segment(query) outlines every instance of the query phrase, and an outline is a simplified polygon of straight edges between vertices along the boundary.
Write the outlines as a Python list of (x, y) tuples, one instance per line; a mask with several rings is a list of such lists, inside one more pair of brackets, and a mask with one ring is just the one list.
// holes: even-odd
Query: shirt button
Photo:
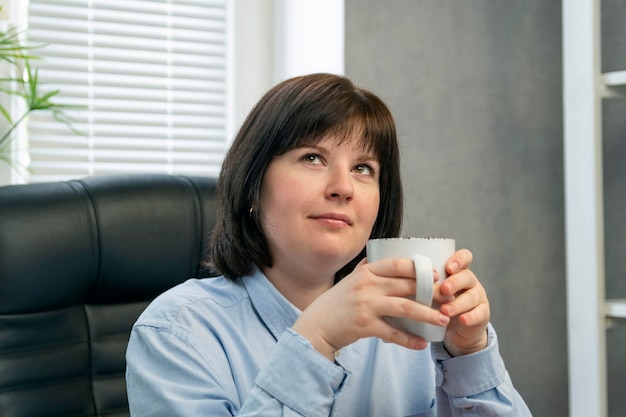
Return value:
[(334, 354), (335, 358), (338, 358), (340, 355), (340, 351), (341, 353), (340, 349), (338, 352), (337, 350)]

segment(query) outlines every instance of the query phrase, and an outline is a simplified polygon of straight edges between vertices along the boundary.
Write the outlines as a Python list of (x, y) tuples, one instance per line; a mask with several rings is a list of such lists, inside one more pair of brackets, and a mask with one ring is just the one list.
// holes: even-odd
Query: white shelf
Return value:
[(626, 71), (615, 71), (613, 72), (608, 72), (603, 74), (602, 77), (603, 84), (608, 87), (622, 87), (626, 86)]
[(610, 299), (605, 302), (605, 314), (607, 318), (614, 319), (626, 319), (626, 299)]
[(599, 89), (599, 93), (602, 98), (626, 98), (626, 71), (616, 71), (612, 72), (608, 72), (601, 75), (601, 84)]

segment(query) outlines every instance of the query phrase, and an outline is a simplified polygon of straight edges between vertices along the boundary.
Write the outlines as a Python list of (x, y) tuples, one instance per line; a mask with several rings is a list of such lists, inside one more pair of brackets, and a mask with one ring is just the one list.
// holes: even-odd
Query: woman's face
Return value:
[(344, 141), (339, 145), (332, 135), (311, 146), (296, 148), (274, 158), (270, 163), (264, 177), (261, 192), (260, 212), (263, 230), (268, 242), (274, 268), (278, 268), (285, 274), (299, 274), (304, 271), (332, 275), (351, 260), (363, 249), (375, 222), (379, 206), (379, 181), (380, 165), (375, 155), (365, 152), (359, 145), (359, 138)]

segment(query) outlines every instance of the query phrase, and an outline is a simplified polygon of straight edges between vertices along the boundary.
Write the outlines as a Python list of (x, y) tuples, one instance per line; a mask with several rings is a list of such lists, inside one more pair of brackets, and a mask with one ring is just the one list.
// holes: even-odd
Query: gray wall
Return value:
[[(606, 288), (607, 298), (626, 298), (626, 143), (626, 117), (626, 100), (618, 100), (610, 99), (603, 102), (603, 146), (605, 241), (606, 271)], [(602, 8), (602, 47), (601, 54), (602, 70), (606, 72), (626, 69), (626, 25), (624, 25), (626, 13), (626, 3), (622, 0), (603, 0), (601, 4)], [(626, 325), (609, 327), (607, 336), (609, 416), (626, 416), (626, 396), (623, 391), (626, 386)]]
[(457, 239), (458, 246), (469, 248), (475, 255), (473, 269), (489, 293), (493, 322), (499, 334), (501, 351), (513, 380), (536, 416), (568, 416), (564, 230), (561, 25), (561, 6), (559, 1), (449, 0), (346, 0), (346, 75), (382, 95), (396, 116), (403, 153), (403, 171), (406, 194), (405, 235), (451, 236)]

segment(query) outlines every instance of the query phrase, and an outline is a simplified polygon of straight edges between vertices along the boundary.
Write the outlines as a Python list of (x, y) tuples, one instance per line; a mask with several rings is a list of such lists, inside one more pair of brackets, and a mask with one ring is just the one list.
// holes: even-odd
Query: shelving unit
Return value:
[(607, 417), (607, 388), (606, 329), (609, 324), (623, 323), (626, 318), (626, 299), (606, 300), (605, 295), (602, 142), (602, 98), (626, 98), (626, 70), (602, 74), (600, 62), (600, 0), (562, 1), (563, 21), (564, 138), (566, 230), (566, 247), (569, 389), (569, 401), (570, 417)]

